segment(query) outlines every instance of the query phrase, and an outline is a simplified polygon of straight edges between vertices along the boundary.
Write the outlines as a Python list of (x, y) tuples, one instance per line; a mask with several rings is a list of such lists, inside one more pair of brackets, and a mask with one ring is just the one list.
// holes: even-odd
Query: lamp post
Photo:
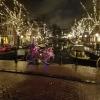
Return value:
[(24, 36), (22, 34), (20, 37), (20, 44), (22, 47), (23, 41)]
[(96, 49), (98, 50), (99, 49), (100, 37), (99, 33), (97, 33), (95, 34), (96, 42)]
[(20, 43), (20, 32), (18, 30), (17, 35), (17, 44), (16, 45), (18, 50)]
[[(100, 48), (99, 49), (100, 45), (100, 34), (98, 33), (95, 34), (96, 38), (96, 43), (97, 55), (100, 56)], [(100, 68), (100, 57), (96, 60), (98, 61), (96, 62), (97, 70), (99, 66)]]

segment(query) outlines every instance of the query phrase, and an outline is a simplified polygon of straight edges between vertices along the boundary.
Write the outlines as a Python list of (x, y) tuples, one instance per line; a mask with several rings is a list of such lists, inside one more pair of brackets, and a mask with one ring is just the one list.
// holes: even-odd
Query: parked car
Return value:
[(9, 51), (11, 50), (11, 46), (7, 44), (6, 45), (0, 46), (0, 52), (4, 52)]

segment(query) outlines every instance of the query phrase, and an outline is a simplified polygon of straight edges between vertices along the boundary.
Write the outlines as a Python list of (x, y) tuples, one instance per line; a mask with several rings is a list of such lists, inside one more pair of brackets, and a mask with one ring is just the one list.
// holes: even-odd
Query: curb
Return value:
[(58, 75), (51, 74), (39, 72), (35, 72), (25, 71), (21, 72), (23, 71), (19, 71), (15, 70), (17, 71), (13, 70), (8, 70), (0, 69), (0, 73), (1, 72), (13, 73), (18, 74), (29, 75), (33, 75), (38, 76), (47, 77), (59, 79), (72, 81), (77, 82), (88, 84), (99, 84), (99, 82), (97, 82), (94, 80), (88, 80), (90, 79), (86, 80), (82, 80), (81, 78), (74, 77), (70, 76), (72, 77)]

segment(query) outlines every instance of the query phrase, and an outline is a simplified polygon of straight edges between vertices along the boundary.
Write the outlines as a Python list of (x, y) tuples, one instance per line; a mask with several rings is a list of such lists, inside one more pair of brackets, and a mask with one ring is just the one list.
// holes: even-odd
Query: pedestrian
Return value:
[(28, 50), (28, 54), (26, 58), (28, 61), (33, 63), (34, 64), (38, 64), (39, 52), (39, 48), (34, 41), (33, 39), (33, 41), (29, 46)]

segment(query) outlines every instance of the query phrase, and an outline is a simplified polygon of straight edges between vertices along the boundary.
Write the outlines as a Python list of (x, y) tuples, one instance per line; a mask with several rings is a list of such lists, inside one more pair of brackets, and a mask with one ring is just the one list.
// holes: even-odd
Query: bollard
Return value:
[(100, 57), (99, 57), (96, 62), (96, 67), (98, 70), (100, 63)]

